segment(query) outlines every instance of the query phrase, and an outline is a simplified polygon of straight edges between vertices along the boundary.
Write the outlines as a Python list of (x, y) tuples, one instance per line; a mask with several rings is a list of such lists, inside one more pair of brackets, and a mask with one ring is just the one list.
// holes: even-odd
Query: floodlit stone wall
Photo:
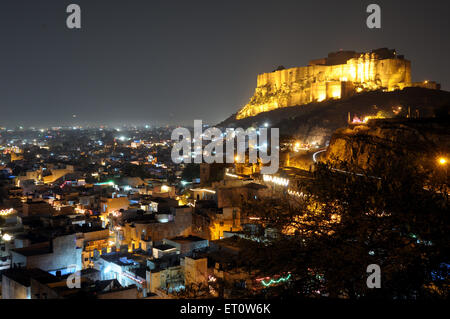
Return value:
[(388, 91), (398, 90), (411, 86), (411, 62), (396, 55), (395, 51), (387, 58), (374, 51), (370, 53), (354, 53), (354, 57), (350, 58), (343, 64), (332, 64), (331, 58), (318, 60), (305, 67), (296, 67), (258, 75), (257, 80), (257, 87), (254, 94), (249, 103), (238, 112), (236, 118), (241, 119), (261, 113), (284, 107), (302, 105), (314, 102), (319, 102), (331, 99), (337, 99), (349, 96), (355, 93), (370, 90), (384, 89)]

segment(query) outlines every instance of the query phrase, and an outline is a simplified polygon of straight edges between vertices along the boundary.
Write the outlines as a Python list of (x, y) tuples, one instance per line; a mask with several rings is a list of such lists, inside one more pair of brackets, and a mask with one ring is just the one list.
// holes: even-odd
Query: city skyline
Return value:
[[(0, 299), (8, 309), (27, 308), (7, 304), (14, 299), (89, 301), (86, 307), (74, 306), (86, 315), (91, 299), (119, 300), (109, 307), (93, 307), (101, 311), (122, 308), (132, 315), (159, 312), (170, 318), (280, 315), (283, 311), (297, 312), (311, 302), (316, 313), (342, 305), (372, 307), (379, 302), (416, 308), (426, 301), (444, 305), (450, 294), (450, 174), (450, 58), (448, 1), (293, 1), (119, 0), (6, 0), (0, 11), (0, 206)], [(120, 300), (144, 300), (140, 307), (121, 305)], [(47, 301), (45, 311), (58, 313)]]
[[(444, 57), (450, 48), (450, 43), (442, 41), (439, 31), (449, 27), (445, 14), (449, 5), (442, 0), (428, 3), (379, 1), (382, 11), (382, 29), (370, 30), (365, 26), (367, 1), (351, 1), (323, 4), (286, 2), (268, 3), (259, 1), (215, 3), (201, 1), (193, 3), (173, 2), (138, 2), (124, 8), (118, 1), (77, 1), (82, 11), (82, 30), (71, 30), (66, 27), (68, 1), (45, 1), (38, 4), (30, 1), (7, 1), (0, 15), (1, 33), (5, 48), (2, 52), (0, 84), (2, 91), (0, 98), (3, 113), (0, 125), (9, 128), (19, 126), (29, 127), (102, 125), (115, 126), (125, 124), (146, 125), (190, 125), (195, 118), (214, 125), (236, 112), (249, 101), (255, 86), (257, 74), (273, 71), (278, 66), (293, 67), (306, 65), (309, 60), (324, 57), (329, 52), (343, 50), (365, 51), (381, 47), (393, 48), (413, 63), (413, 81), (434, 80), (442, 84), (442, 90), (448, 90), (450, 85), (446, 77), (450, 64)], [(319, 18), (310, 12), (321, 12)]]

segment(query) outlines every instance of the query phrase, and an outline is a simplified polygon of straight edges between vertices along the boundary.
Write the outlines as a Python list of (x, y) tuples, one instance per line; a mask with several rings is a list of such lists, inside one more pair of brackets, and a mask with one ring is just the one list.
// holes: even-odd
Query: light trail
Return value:
[(321, 153), (326, 151), (326, 149), (322, 149), (324, 150), (320, 150), (314, 153), (312, 157), (315, 164), (316, 162), (317, 164), (317, 155)]

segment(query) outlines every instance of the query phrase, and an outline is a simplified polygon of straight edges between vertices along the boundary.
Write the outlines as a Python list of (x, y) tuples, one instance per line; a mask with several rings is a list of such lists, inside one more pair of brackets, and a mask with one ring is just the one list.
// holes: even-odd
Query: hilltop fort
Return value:
[(263, 112), (271, 111), (283, 107), (302, 105), (314, 102), (320, 102), (328, 100), (345, 98), (360, 92), (378, 90), (388, 91), (401, 90), (407, 87), (417, 86), (432, 89), (440, 89), (440, 85), (434, 82), (427, 81), (412, 83), (411, 78), (411, 62), (405, 59), (403, 55), (398, 55), (395, 50), (383, 48), (363, 53), (358, 53), (354, 51), (340, 51), (331, 53), (325, 58), (310, 61), (307, 66), (286, 69), (280, 66), (275, 72), (258, 74), (256, 91), (248, 103), (235, 115), (238, 120), (253, 116)]

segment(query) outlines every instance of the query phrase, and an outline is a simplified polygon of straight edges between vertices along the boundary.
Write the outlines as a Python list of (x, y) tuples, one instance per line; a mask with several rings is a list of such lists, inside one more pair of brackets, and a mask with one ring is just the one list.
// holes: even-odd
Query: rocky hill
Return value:
[(239, 127), (246, 128), (251, 126), (260, 127), (267, 123), (272, 127), (279, 127), (281, 135), (289, 135), (306, 143), (317, 142), (321, 144), (330, 139), (333, 132), (339, 128), (348, 126), (349, 113), (352, 120), (354, 116), (361, 118), (371, 115), (381, 114), (385, 117), (405, 117), (409, 113), (411, 117), (432, 117), (439, 112), (448, 113), (450, 106), (450, 92), (416, 87), (412, 87), (390, 92), (377, 91), (363, 92), (343, 99), (312, 103), (299, 106), (286, 107), (258, 114), (254, 116), (238, 120), (235, 114), (216, 126), (223, 128), (232, 127)]
[(422, 165), (436, 165), (437, 158), (450, 155), (450, 118), (432, 118), (430, 119), (396, 119), (370, 120), (367, 124), (351, 125), (345, 128), (338, 129), (333, 135), (328, 148), (321, 160), (332, 162), (336, 167), (342, 160), (348, 163), (354, 168), (365, 170), (376, 165), (382, 165), (406, 155)]

